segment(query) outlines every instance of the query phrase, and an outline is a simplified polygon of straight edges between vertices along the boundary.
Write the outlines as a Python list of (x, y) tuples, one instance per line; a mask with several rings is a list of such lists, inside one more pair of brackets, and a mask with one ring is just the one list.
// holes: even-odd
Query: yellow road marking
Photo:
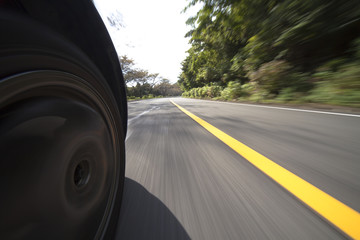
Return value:
[(279, 184), (302, 201), (327, 220), (333, 224), (353, 239), (360, 239), (360, 213), (354, 210), (338, 200), (326, 193), (289, 171), (252, 149), (213, 126), (185, 109), (171, 100), (170, 101), (178, 108), (227, 145)]

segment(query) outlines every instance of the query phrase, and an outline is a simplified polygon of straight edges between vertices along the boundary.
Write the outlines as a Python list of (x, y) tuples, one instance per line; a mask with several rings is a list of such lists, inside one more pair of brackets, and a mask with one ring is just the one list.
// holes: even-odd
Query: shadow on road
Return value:
[(180, 223), (167, 207), (156, 197), (149, 192), (140, 184), (128, 178), (125, 178), (125, 182), (124, 191), (119, 223), (117, 232), (116, 239), (190, 239), (187, 233)]

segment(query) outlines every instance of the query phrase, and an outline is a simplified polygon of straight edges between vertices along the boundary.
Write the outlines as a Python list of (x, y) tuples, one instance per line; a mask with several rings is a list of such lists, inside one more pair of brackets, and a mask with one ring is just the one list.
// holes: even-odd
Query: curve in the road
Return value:
[(360, 230), (357, 225), (360, 223), (360, 213), (359, 213), (313, 185), (284, 168), (225, 133), (190, 112), (173, 101), (170, 100), (174, 105), (216, 137), (246, 159), (255, 166), (311, 208), (342, 231), (352, 238), (356, 239), (360, 239)]

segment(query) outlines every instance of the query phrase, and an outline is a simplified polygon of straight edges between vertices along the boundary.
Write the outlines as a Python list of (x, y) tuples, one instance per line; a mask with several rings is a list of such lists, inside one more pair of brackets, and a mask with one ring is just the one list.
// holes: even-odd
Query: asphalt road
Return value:
[[(347, 237), (299, 200), (182, 112), (167, 99), (155, 99), (129, 103), (129, 128), (126, 143), (126, 151), (127, 157), (125, 186), (117, 239), (343, 239)], [(174, 102), (280, 165), (357, 211), (360, 212), (360, 121), (359, 117), (258, 107), (246, 105), (173, 98)]]

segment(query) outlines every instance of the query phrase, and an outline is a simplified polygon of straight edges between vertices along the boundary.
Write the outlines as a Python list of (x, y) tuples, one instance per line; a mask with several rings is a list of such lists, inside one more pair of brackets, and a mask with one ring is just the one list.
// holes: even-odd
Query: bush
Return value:
[[(326, 68), (323, 66), (318, 69), (326, 71), (319, 71), (313, 75), (316, 82), (316, 86), (305, 99), (308, 101), (313, 102), (327, 103), (345, 105), (349, 105), (360, 106), (360, 61), (353, 61), (355, 62), (346, 63), (336, 67), (336, 71), (331, 71), (331, 69)], [(330, 64), (326, 63), (325, 66)]]
[(334, 85), (336, 88), (346, 90), (353, 90), (360, 91), (360, 61), (356, 61), (358, 62), (354, 62), (340, 66), (337, 72), (334, 72), (330, 78), (330, 80)]
[(297, 90), (296, 92), (296, 88), (288, 87), (290, 88), (285, 88), (281, 90), (280, 94), (277, 96), (276, 100), (278, 100), (282, 102), (287, 102), (291, 101), (298, 100), (302, 97), (301, 92), (300, 94)]
[(248, 100), (255, 102), (261, 102), (261, 101), (269, 98), (269, 94), (266, 90), (262, 89), (257, 89), (254, 93), (249, 96)]
[(200, 94), (199, 97), (202, 98), (207, 97), (207, 87), (205, 86), (199, 89), (201, 90), (199, 90)]
[(231, 100), (240, 98), (244, 98), (249, 97), (254, 89), (254, 84), (250, 83), (249, 83), (242, 85), (238, 82), (233, 81), (229, 82), (227, 87), (221, 92), (221, 97), (226, 100)]
[(222, 88), (220, 86), (216, 85), (212, 85), (212, 86), (207, 87), (207, 96), (211, 98), (222, 96), (221, 95)]
[(281, 60), (275, 60), (264, 64), (255, 72), (249, 73), (249, 77), (251, 81), (256, 83), (258, 87), (266, 91), (271, 95), (275, 97), (285, 88), (292, 88), (296, 92), (304, 92), (309, 91), (312, 87), (309, 74), (296, 72), (290, 64), (285, 61)]
[(199, 88), (194, 88), (182, 94), (183, 97), (202, 98), (211, 98), (227, 100), (235, 100), (233, 99), (256, 101), (268, 100), (275, 99), (275, 101), (287, 102), (292, 101), (303, 101), (343, 105), (360, 106), (360, 49), (353, 58), (341, 59), (333, 59), (318, 68), (314, 74), (296, 72), (287, 62), (275, 60), (262, 65), (259, 70), (250, 74), (250, 82), (242, 85), (237, 81), (230, 81), (225, 89), (217, 85), (206, 86)]
[(242, 96), (242, 88), (240, 83), (238, 82), (230, 81), (227, 86), (221, 93), (221, 97), (226, 100), (230, 100), (235, 99), (241, 96)]
[(207, 86), (196, 88), (191, 89), (188, 91), (183, 92), (182, 95), (183, 97), (202, 98), (207, 98), (207, 97), (211, 98), (220, 96), (222, 88), (220, 86), (214, 85), (212, 86)]

